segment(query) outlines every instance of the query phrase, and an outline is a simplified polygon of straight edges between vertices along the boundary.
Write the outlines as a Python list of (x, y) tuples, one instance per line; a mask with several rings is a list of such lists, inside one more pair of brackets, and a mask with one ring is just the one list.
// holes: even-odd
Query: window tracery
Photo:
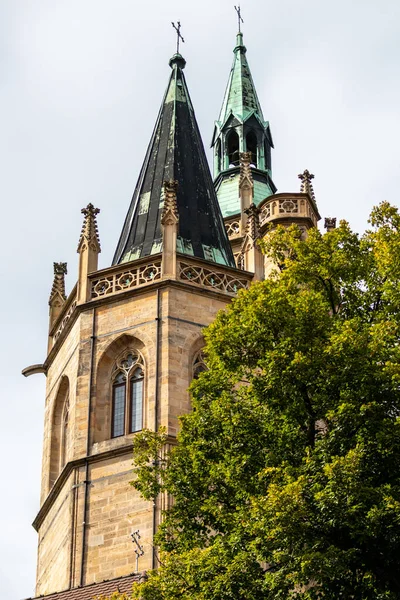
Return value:
[(118, 360), (115, 366), (112, 376), (112, 406), (111, 437), (113, 438), (142, 430), (143, 425), (143, 408), (144, 386), (144, 361), (142, 355), (137, 351), (130, 351)]
[(208, 370), (208, 369), (205, 362), (205, 356), (203, 350), (199, 350), (196, 354), (193, 361), (192, 369), (192, 373), (193, 379), (197, 379), (201, 373)]

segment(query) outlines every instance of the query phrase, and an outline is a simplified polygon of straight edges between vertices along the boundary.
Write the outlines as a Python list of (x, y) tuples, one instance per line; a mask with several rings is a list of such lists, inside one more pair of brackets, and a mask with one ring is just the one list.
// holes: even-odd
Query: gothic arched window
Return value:
[(251, 165), (255, 167), (257, 167), (257, 137), (253, 130), (247, 133), (246, 138), (246, 146), (247, 152), (251, 152)]
[(227, 146), (228, 160), (229, 167), (238, 166), (240, 161), (239, 160), (239, 137), (235, 130), (232, 130), (228, 136)]
[(193, 361), (192, 370), (192, 378), (197, 379), (201, 373), (207, 370), (207, 366), (206, 366), (204, 353), (201, 349), (196, 354)]
[(270, 170), (271, 168), (271, 147), (267, 140), (266, 142), (265, 140), (264, 148), (265, 162), (265, 168), (266, 170)]
[(50, 488), (55, 482), (69, 458), (68, 453), (70, 444), (71, 418), (71, 399), (69, 381), (67, 376), (63, 375), (55, 398), (54, 399), (53, 410), (51, 420), (50, 443), (50, 454), (49, 477), (48, 483)]
[(118, 360), (113, 373), (112, 394), (112, 406), (111, 437), (113, 438), (142, 430), (143, 425), (143, 408), (144, 386), (144, 362), (141, 354), (136, 351), (131, 351)]
[(61, 424), (61, 441), (60, 464), (60, 470), (62, 470), (65, 465), (67, 461), (68, 442), (69, 424), (69, 413), (70, 409), (69, 400), (68, 396), (64, 405)]
[(221, 169), (221, 141), (222, 140), (218, 139), (215, 146), (215, 159), (214, 166), (215, 176), (216, 176), (220, 173)]

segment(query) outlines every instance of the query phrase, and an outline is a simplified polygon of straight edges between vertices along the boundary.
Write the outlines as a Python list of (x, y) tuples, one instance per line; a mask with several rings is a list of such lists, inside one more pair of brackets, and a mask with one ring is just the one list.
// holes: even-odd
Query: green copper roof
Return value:
[(234, 49), (234, 58), (233, 63), (229, 77), (224, 99), (218, 121), (221, 127), (232, 112), (242, 123), (253, 113), (264, 123), (263, 113), (258, 98), (246, 56), (246, 48), (243, 43), (243, 33), (237, 33), (237, 43)]
[[(219, 178), (216, 188), (218, 199), (222, 213), (224, 218), (240, 213), (239, 180), (239, 174), (235, 173), (228, 177), (223, 177)], [(276, 188), (259, 172), (255, 173), (253, 171), (254, 191), (253, 201), (257, 206), (267, 197), (276, 192)]]

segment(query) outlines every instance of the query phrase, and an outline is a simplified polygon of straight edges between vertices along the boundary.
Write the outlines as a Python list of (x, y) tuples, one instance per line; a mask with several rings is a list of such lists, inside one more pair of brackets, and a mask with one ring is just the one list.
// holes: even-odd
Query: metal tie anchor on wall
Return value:
[(139, 558), (144, 555), (144, 551), (143, 546), (138, 542), (141, 538), (139, 531), (139, 529), (131, 534), (132, 539), (132, 543), (136, 546), (134, 551), (136, 555), (136, 573), (140, 572), (139, 571)]

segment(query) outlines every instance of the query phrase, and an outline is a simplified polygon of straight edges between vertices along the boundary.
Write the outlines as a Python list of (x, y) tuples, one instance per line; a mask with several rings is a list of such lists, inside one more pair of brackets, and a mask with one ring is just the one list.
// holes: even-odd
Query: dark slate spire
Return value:
[(180, 54), (175, 54), (170, 61), (172, 72), (142, 168), (114, 257), (113, 264), (129, 261), (160, 252), (162, 248), (162, 231), (161, 222), (164, 200), (163, 185), (165, 181), (174, 180), (178, 182), (177, 195), (177, 205), (179, 220), (177, 243), (177, 251), (214, 262), (231, 266), (235, 266), (231, 248), (226, 233), (190, 97), (183, 72), (186, 62)]

